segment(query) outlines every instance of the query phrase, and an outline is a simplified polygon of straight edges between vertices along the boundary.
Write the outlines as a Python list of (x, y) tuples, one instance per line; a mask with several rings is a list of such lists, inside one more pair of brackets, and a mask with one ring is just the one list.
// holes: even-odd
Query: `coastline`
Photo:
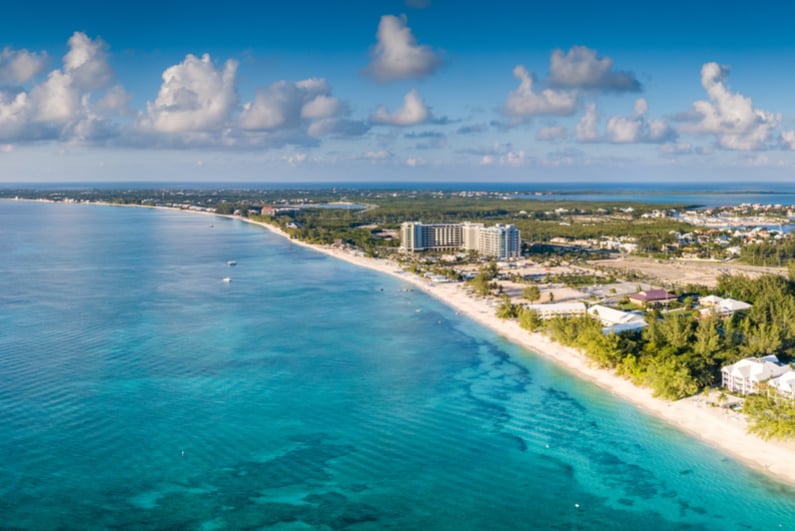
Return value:
[(504, 320), (496, 317), (494, 310), (485, 299), (478, 299), (468, 295), (461, 284), (430, 284), (419, 277), (403, 271), (396, 262), (355, 255), (339, 249), (297, 241), (277, 227), (266, 223), (234, 216), (223, 216), (260, 226), (300, 246), (309, 248), (360, 267), (367, 268), (405, 281), (508, 340), (552, 361), (580, 379), (586, 380), (711, 446), (752, 468), (784, 483), (795, 486), (795, 441), (767, 441), (747, 432), (747, 423), (742, 415), (728, 409), (712, 406), (700, 395), (672, 402), (653, 397), (649, 389), (639, 387), (607, 370), (594, 367), (580, 351), (553, 341), (542, 334), (529, 332), (521, 328), (515, 320)]
[(542, 334), (529, 332), (521, 328), (516, 321), (499, 319), (488, 300), (469, 296), (460, 284), (431, 284), (417, 276), (402, 270), (397, 263), (389, 260), (369, 258), (327, 246), (306, 243), (295, 239), (274, 225), (237, 216), (167, 207), (129, 205), (95, 202), (104, 206), (130, 206), (192, 213), (231, 219), (259, 226), (288, 240), (293, 244), (317, 251), (343, 261), (397, 278), (408, 283), (515, 344), (525, 348), (532, 353), (550, 360), (579, 379), (586, 380), (658, 418), (757, 471), (778, 481), (795, 487), (795, 441), (766, 441), (747, 432), (747, 425), (742, 415), (728, 409), (710, 405), (701, 394), (674, 402), (667, 401), (653, 397), (649, 389), (639, 387), (607, 370), (594, 367), (580, 351), (553, 341)]

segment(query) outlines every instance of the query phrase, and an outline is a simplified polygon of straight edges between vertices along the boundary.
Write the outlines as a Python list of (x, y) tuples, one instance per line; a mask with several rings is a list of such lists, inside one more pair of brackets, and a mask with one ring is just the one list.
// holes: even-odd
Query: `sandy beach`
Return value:
[[(542, 334), (526, 332), (516, 321), (499, 319), (488, 300), (469, 296), (461, 283), (431, 284), (419, 277), (404, 271), (393, 261), (365, 257), (336, 248), (310, 244), (291, 239), (294, 244), (307, 247), (353, 264), (396, 277), (425, 292), (507, 339), (555, 362), (579, 378), (589, 381), (667, 422), (676, 428), (697, 438), (755, 469), (795, 487), (795, 442), (766, 441), (747, 433), (747, 426), (743, 415), (728, 409), (713, 405), (710, 398), (700, 395), (673, 402), (654, 398), (650, 390), (639, 387), (607, 370), (596, 368), (577, 350), (552, 341)], [(242, 218), (235, 218), (261, 226), (272, 232), (289, 239), (289, 235), (275, 226)]]

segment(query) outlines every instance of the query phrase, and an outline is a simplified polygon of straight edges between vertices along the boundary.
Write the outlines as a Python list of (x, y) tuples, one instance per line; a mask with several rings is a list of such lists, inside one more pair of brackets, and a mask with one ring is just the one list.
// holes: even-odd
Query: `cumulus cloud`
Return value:
[(416, 79), (423, 78), (433, 73), (442, 63), (440, 56), (427, 45), (417, 45), (416, 40), (411, 30), (407, 25), (407, 20), (405, 15), (398, 17), (390, 15), (383, 15), (380, 21), (377, 33), (377, 42), (371, 51), (371, 62), (364, 71), (379, 82), (386, 82), (405, 79)]
[(632, 117), (620, 116), (612, 116), (607, 123), (607, 139), (614, 143), (661, 143), (674, 141), (677, 135), (675, 131), (663, 120), (649, 120), (644, 116), (648, 109), (648, 105), (645, 99), (639, 98), (635, 103), (634, 107), (636, 115)]
[(89, 90), (107, 85), (113, 77), (111, 69), (107, 59), (107, 45), (100, 37), (92, 41), (86, 34), (77, 32), (68, 40), (69, 50), (63, 59), (64, 67), (64, 73), (70, 76), (73, 83), (80, 89)]
[(26, 83), (31, 80), (37, 75), (44, 71), (47, 60), (47, 56), (46, 52), (37, 53), (26, 50), (14, 50), (9, 47), (5, 47), (0, 53), (0, 85), (17, 85)]
[(701, 84), (707, 93), (708, 101), (695, 101), (692, 106), (692, 114), (699, 118), (682, 125), (680, 131), (696, 134), (710, 134), (716, 137), (719, 145), (725, 149), (747, 151), (765, 148), (772, 130), (777, 127), (781, 119), (781, 115), (755, 108), (751, 99), (740, 94), (731, 92), (725, 83), (729, 72), (726, 67), (711, 62), (703, 65), (701, 71)]
[(569, 91), (557, 91), (550, 89), (545, 89), (539, 92), (534, 91), (533, 86), (535, 80), (523, 65), (517, 65), (513, 71), (513, 76), (520, 80), (520, 84), (518, 88), (510, 92), (503, 109), (506, 115), (516, 118), (526, 118), (539, 115), (548, 115), (569, 116), (575, 113), (577, 101), (576, 94)]
[(253, 130), (266, 130), (271, 129), (297, 127), (303, 119), (320, 119), (332, 117), (340, 112), (341, 104), (337, 99), (330, 96), (330, 89), (325, 79), (313, 78), (297, 82), (280, 81), (272, 84), (268, 87), (257, 89), (254, 101), (246, 104), (240, 118), (240, 124), (244, 129)]
[(220, 68), (216, 68), (208, 53), (199, 58), (189, 53), (183, 62), (166, 69), (162, 75), (162, 83), (155, 101), (147, 103), (147, 115), (141, 119), (140, 124), (143, 129), (166, 133), (205, 131), (218, 130), (225, 126), (237, 101), (235, 86), (235, 79), (238, 63), (230, 59)]
[(612, 58), (606, 57), (598, 57), (597, 51), (583, 46), (573, 46), (566, 54), (558, 48), (551, 54), (550, 63), (549, 82), (551, 86), (623, 92), (638, 92), (643, 87), (632, 72), (614, 70)]
[(464, 153), (478, 156), (480, 164), (486, 166), (496, 165), (512, 167), (517, 167), (525, 165), (531, 161), (525, 150), (518, 150), (513, 148), (512, 144), (508, 143), (495, 143), (491, 148), (485, 149), (472, 149), (461, 151)]
[(781, 132), (780, 138), (780, 142), (783, 147), (790, 150), (795, 150), (795, 130), (785, 130)]
[(599, 135), (597, 129), (599, 116), (596, 109), (596, 105), (592, 103), (586, 105), (586, 109), (585, 112), (578, 122), (575, 129), (575, 137), (578, 142), (594, 142), (599, 140)]
[(430, 119), (431, 115), (429, 110), (422, 100), (417, 90), (412, 88), (404, 97), (403, 106), (390, 113), (385, 106), (379, 106), (371, 116), (370, 121), (375, 124), (399, 126), (409, 126), (418, 125), (426, 122)]
[[(50, 72), (45, 80), (32, 86), (29, 91), (20, 88), (0, 90), (0, 138), (7, 140), (34, 140), (57, 139), (68, 141), (98, 140), (116, 134), (117, 127), (109, 121), (109, 116), (119, 109), (92, 103), (92, 96), (100, 96), (102, 102), (113, 92), (119, 97), (123, 91), (119, 88), (107, 88), (113, 77), (107, 59), (106, 46), (101, 39), (92, 40), (87, 35), (77, 32), (68, 41), (69, 50), (63, 59), (63, 67)], [(19, 82), (32, 79), (43, 67), (44, 54), (34, 54), (9, 51), (6, 47), (4, 53), (3, 75)]]
[(561, 126), (547, 126), (539, 129), (536, 134), (536, 140), (543, 141), (552, 141), (564, 139), (569, 135), (565, 127)]

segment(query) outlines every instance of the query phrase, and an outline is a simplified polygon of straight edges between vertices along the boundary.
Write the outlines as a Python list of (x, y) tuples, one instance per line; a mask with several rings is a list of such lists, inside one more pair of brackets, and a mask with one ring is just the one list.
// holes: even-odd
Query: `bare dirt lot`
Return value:
[(633, 271), (657, 280), (661, 283), (677, 285), (700, 284), (710, 287), (716, 286), (718, 277), (723, 274), (740, 274), (755, 277), (766, 274), (772, 274), (787, 275), (787, 268), (781, 268), (753, 266), (722, 262), (694, 261), (680, 261), (676, 260), (666, 261), (637, 257), (628, 257), (623, 259), (611, 260), (599, 260), (591, 262), (592, 265), (613, 269), (622, 272)]

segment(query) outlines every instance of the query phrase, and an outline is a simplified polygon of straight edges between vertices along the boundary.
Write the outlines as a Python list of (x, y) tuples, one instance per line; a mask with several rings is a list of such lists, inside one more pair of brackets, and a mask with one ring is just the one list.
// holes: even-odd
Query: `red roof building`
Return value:
[(642, 291), (628, 295), (629, 300), (634, 303), (642, 306), (646, 306), (662, 304), (667, 304), (671, 301), (677, 299), (676, 295), (668, 292), (663, 289), (652, 289)]

